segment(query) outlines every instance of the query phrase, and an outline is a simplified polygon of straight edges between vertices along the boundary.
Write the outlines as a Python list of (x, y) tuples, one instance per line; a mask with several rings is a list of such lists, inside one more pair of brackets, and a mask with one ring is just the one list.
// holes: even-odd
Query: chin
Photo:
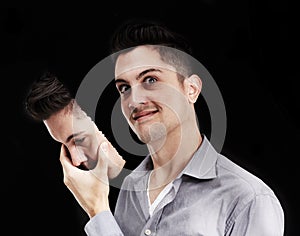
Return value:
[(146, 144), (148, 144), (160, 142), (165, 140), (165, 136), (164, 135), (156, 134), (158, 135), (151, 134), (153, 135), (148, 134), (146, 135), (145, 135), (139, 138), (141, 141), (142, 142)]
[(138, 136), (141, 141), (147, 144), (164, 141), (166, 140), (166, 131), (165, 127), (158, 124), (159, 125), (153, 124), (147, 131), (141, 132), (140, 132)]

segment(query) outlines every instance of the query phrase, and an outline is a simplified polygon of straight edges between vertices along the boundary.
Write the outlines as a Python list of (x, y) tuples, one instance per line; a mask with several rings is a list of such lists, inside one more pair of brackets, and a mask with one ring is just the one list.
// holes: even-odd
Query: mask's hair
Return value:
[(38, 79), (34, 81), (27, 95), (25, 102), (25, 108), (28, 114), (34, 119), (40, 121), (48, 119), (52, 115), (58, 112), (64, 108), (68, 106), (72, 107), (74, 100), (69, 91), (57, 77), (51, 73), (47, 72)]

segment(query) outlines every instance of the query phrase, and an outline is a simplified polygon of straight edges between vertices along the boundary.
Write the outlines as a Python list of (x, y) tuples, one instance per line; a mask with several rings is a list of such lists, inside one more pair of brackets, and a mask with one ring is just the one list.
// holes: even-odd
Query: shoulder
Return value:
[(276, 197), (272, 189), (260, 178), (244, 168), (238, 165), (226, 157), (220, 154), (216, 164), (217, 172), (218, 179), (221, 185), (228, 189), (227, 193), (233, 196), (233, 198), (237, 197), (242, 200), (246, 203), (254, 199), (258, 196), (267, 196), (272, 197), (276, 199)]
[[(268, 222), (275, 228), (274, 222), (282, 229), (282, 224), (284, 217), (283, 210), (279, 201), (273, 190), (261, 179), (245, 169), (230, 160), (224, 156), (220, 155), (217, 162), (218, 180), (219, 184), (223, 190), (222, 192), (226, 195), (228, 205), (227, 212), (229, 216), (228, 222), (228, 226), (233, 224), (236, 220), (243, 222), (242, 225), (248, 224), (248, 217), (251, 215), (256, 218), (257, 223), (252, 223), (258, 228), (262, 229), (263, 222)], [(272, 234), (264, 234), (268, 236)]]

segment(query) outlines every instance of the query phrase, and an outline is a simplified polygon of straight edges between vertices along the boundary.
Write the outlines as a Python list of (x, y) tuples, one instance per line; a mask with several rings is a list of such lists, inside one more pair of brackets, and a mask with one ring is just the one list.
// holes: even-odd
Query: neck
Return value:
[(175, 179), (177, 176), (184, 168), (202, 142), (202, 138), (199, 130), (195, 122), (195, 125), (183, 125), (168, 133), (164, 140), (158, 141), (154, 143), (148, 144), (148, 148), (150, 152), (154, 167), (152, 174), (153, 180), (160, 186), (164, 185)]

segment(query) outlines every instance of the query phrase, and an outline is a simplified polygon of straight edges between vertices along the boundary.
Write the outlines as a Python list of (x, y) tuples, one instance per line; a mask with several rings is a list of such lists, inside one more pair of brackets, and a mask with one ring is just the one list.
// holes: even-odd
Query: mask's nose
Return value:
[(74, 166), (80, 166), (82, 163), (87, 161), (88, 159), (84, 154), (84, 152), (79, 148), (73, 147), (69, 149), (69, 150), (71, 157), (72, 162)]

